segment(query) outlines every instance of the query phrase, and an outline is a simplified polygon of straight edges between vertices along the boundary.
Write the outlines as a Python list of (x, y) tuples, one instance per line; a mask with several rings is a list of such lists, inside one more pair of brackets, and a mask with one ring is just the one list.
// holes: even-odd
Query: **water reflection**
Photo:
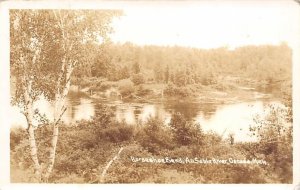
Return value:
[(124, 122), (123, 121), (127, 123), (128, 124), (136, 124), (136, 121), (134, 111), (134, 107), (126, 106), (122, 107), (117, 107), (116, 111), (115, 112), (116, 116), (116, 120), (120, 122)]
[[(205, 131), (213, 130), (225, 138), (231, 133), (235, 134), (235, 141), (255, 141), (255, 138), (249, 136), (249, 127), (253, 121), (252, 117), (256, 114), (263, 114), (264, 106), (266, 103), (262, 101), (238, 103), (234, 104), (226, 104), (203, 103), (173, 102), (155, 103), (151, 104), (147, 103), (125, 103), (121, 101), (93, 101), (93, 100), (83, 96), (70, 96), (66, 103), (68, 108), (62, 119), (66, 124), (70, 124), (80, 120), (87, 120), (94, 116), (100, 105), (107, 105), (111, 106), (115, 114), (116, 120), (120, 122), (125, 122), (132, 125), (146, 122), (151, 117), (156, 117), (162, 119), (166, 124), (170, 122), (171, 118), (171, 113), (176, 112), (180, 112), (188, 119), (200, 124)], [(49, 102), (42, 98), (39, 101), (35, 102), (34, 106), (39, 108), (42, 113), (45, 113), (49, 120), (53, 120), (53, 114), (52, 116), (53, 106)], [(13, 119), (13, 126), (26, 126), (26, 120), (16, 107), (12, 107), (11, 112)], [(35, 125), (39, 123), (34, 120)]]
[(75, 107), (75, 108), (69, 103), (68, 107), (72, 107), (74, 111), (74, 116), (68, 118), (71, 118), (71, 122), (82, 120), (87, 120), (91, 119), (92, 115), (93, 117), (95, 113), (95, 109), (94, 106), (90, 106), (92, 105), (92, 101), (89, 99), (81, 98), (80, 100), (80, 104)]
[[(94, 108), (92, 100), (85, 98), (79, 97), (79, 98), (75, 100), (70, 98), (67, 99), (66, 102), (67, 109), (61, 120), (66, 124), (70, 124), (80, 120), (89, 120), (95, 113), (95, 108)], [(53, 114), (54, 108), (53, 104), (52, 104), (43, 97), (40, 97), (40, 99), (36, 101), (33, 105), (34, 109), (38, 108), (38, 109), (41, 114), (45, 114), (47, 118), (50, 122), (54, 120), (54, 116)], [(10, 114), (12, 117), (11, 126), (14, 127), (21, 127), (25, 128), (27, 123), (25, 116), (23, 115), (18, 107), (14, 106), (13, 105), (10, 109)], [(33, 125), (38, 126), (40, 123), (35, 118), (33, 121)]]
[(227, 105), (220, 106), (213, 115), (209, 118), (205, 118), (201, 112), (196, 118), (196, 122), (201, 124), (201, 125), (205, 131), (212, 130), (216, 132), (224, 137), (228, 137), (231, 132), (235, 137), (235, 141), (239, 142), (242, 141), (247, 141), (247, 142), (256, 140), (256, 138), (249, 136), (250, 132), (249, 131), (249, 127), (253, 122), (253, 116), (257, 114), (262, 114), (264, 109), (263, 102), (248, 102), (246, 103), (242, 103)]

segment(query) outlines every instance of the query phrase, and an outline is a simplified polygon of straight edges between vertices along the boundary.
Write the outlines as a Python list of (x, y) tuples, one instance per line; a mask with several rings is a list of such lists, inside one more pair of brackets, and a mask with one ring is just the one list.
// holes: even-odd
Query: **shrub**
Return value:
[(108, 128), (110, 126), (112, 126), (112, 124), (114, 121), (114, 114), (113, 110), (109, 107), (101, 105), (98, 105), (96, 114), (92, 119), (92, 120), (86, 122), (85, 121), (86, 125), (90, 125), (90, 126), (95, 128), (97, 131), (97, 129)]
[(254, 119), (254, 125), (250, 127), (251, 134), (257, 137), (259, 141), (259, 145), (257, 148), (258, 153), (261, 153), (265, 155), (269, 161), (270, 165), (279, 177), (281, 182), (286, 182), (291, 179), (292, 173), (292, 124), (290, 118), (289, 108), (282, 105), (271, 104), (266, 107), (264, 116), (257, 115)]
[(124, 96), (129, 95), (134, 92), (134, 86), (133, 82), (129, 79), (125, 79), (127, 80), (123, 80), (119, 82), (118, 87), (119, 90), (122, 96)]
[(98, 136), (100, 140), (104, 140), (115, 143), (123, 142), (124, 141), (128, 141), (132, 139), (134, 132), (134, 128), (130, 126), (117, 126), (115, 127), (110, 127), (99, 131), (99, 136)]
[(145, 79), (142, 73), (137, 73), (139, 74), (134, 74), (131, 78), (131, 79), (135, 86), (136, 85), (137, 85), (145, 83)]
[(149, 151), (149, 152), (154, 153), (158, 153), (160, 150), (165, 149), (170, 149), (174, 148), (173, 142), (172, 139), (172, 135), (169, 129), (165, 127), (162, 121), (156, 118), (150, 118), (145, 125), (137, 135), (137, 139), (141, 146)]
[(96, 86), (99, 86), (98, 90), (99, 90), (103, 91), (116, 86), (115, 82), (108, 81), (104, 81), (100, 83)]
[(201, 126), (197, 124), (193, 124), (189, 122), (185, 119), (181, 113), (176, 113), (172, 115), (172, 120), (171, 118), (170, 126), (173, 132), (173, 136), (174, 136), (176, 142), (180, 145), (198, 144), (202, 144), (203, 143), (204, 135), (201, 129)]
[(179, 87), (173, 84), (174, 83), (169, 83), (165, 89), (164, 92), (165, 94), (171, 96), (175, 96), (186, 97), (193, 96), (197, 89), (195, 88), (197, 87), (189, 86), (183, 86)]
[(176, 87), (173, 83), (169, 83), (166, 87), (164, 91), (164, 93), (167, 95), (171, 95), (169, 96), (174, 95), (176, 94)]
[(210, 145), (214, 146), (212, 145), (217, 145), (221, 143), (222, 141), (222, 137), (218, 134), (215, 132), (211, 130), (205, 133), (204, 141), (204, 144)]
[(140, 85), (137, 90), (136, 93), (137, 96), (144, 96), (150, 93), (152, 91), (149, 89), (143, 87), (145, 86), (141, 85)]

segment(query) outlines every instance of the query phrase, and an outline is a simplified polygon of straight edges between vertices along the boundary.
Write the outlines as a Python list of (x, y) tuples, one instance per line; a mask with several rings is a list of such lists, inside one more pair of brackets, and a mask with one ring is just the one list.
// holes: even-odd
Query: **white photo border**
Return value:
[[(251, 190), (249, 189), (264, 190), (268, 189), (275, 190), (290, 190), (295, 189), (296, 185), (300, 183), (300, 108), (300, 24), (300, 5), (295, 1), (295, 9), (298, 9), (297, 16), (298, 23), (290, 23), (295, 31), (297, 31), (297, 36), (291, 46), (293, 53), (292, 57), (293, 67), (293, 154), (293, 184), (266, 184), (244, 185), (232, 184), (228, 185), (218, 184), (212, 184), (208, 185), (202, 184), (197, 184), (183, 185), (179, 184), (165, 185), (143, 184), (138, 184), (130, 185), (126, 184), (120, 185), (114, 185), (98, 184), (100, 185), (76, 184), (67, 185), (61, 184), (10, 184), (10, 162), (9, 133), (11, 116), (9, 115), (10, 93), (10, 85), (9, 80), (10, 76), (9, 65), (9, 56), (10, 52), (9, 39), (9, 10), (12, 9), (121, 9), (126, 6), (147, 6), (148, 3), (155, 3), (161, 6), (167, 6), (172, 3), (181, 6), (191, 5), (197, 1), (85, 1), (87, 2), (73, 0), (75, 1), (8, 1), (0, 2), (0, 46), (0, 58), (1, 62), (0, 73), (0, 190), (29, 189), (38, 189), (43, 188), (44, 190), (53, 188), (72, 189), (90, 189), (109, 188), (140, 189), (149, 190), (154, 188), (161, 189), (171, 188), (180, 189), (184, 188), (195, 189), (210, 189)], [(261, 1), (253, 1), (251, 2), (259, 4)], [(222, 2), (222, 0), (218, 1), (214, 2)], [(231, 3), (228, 0), (226, 2)]]

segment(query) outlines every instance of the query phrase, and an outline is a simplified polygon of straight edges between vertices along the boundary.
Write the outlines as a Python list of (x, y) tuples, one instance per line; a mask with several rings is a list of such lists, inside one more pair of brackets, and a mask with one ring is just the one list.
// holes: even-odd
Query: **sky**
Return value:
[(123, 7), (124, 12), (124, 16), (113, 20), (113, 25), (115, 32), (111, 37), (114, 42), (121, 43), (130, 42), (140, 45), (159, 45), (170, 46), (174, 45), (209, 49), (212, 48), (224, 47), (233, 48), (246, 45), (277, 44), (285, 42), (292, 46), (300, 32), (299, 26), (300, 24), (300, 11), (299, 6), (295, 1), (281, 0), (274, 0), (270, 1), (207, 1), (165, 2), (154, 2), (127, 4)]

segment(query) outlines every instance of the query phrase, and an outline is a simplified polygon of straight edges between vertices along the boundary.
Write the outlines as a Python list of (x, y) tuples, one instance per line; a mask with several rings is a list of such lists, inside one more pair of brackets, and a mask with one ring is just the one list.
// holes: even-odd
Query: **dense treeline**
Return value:
[(87, 64), (85, 63), (78, 67), (74, 76), (75, 78), (90, 77), (101, 77), (106, 78), (110, 81), (115, 81), (130, 78), (132, 82), (136, 84), (149, 83), (172, 83), (178, 86), (183, 86), (193, 84), (211, 85), (223, 80), (227, 76), (237, 77), (241, 80), (252, 80), (270, 83), (291, 78), (291, 49), (284, 43), (277, 46), (270, 45), (258, 46), (247, 46), (238, 48), (234, 50), (230, 50), (226, 48), (222, 48), (207, 50), (192, 48), (179, 47), (145, 46), (137, 46), (129, 43), (122, 44), (111, 44), (99, 50), (93, 61)]

